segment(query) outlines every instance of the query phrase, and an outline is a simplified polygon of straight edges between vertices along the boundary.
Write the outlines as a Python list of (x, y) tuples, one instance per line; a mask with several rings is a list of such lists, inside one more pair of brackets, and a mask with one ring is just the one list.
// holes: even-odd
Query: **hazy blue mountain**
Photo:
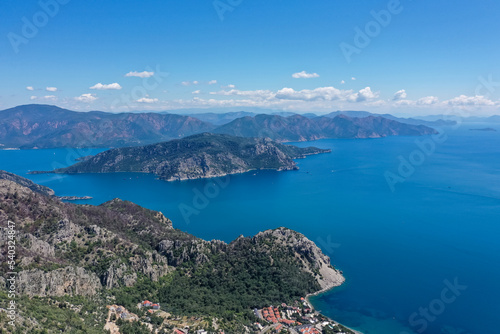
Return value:
[(414, 135), (423, 135), (437, 133), (434, 129), (421, 125), (415, 125), (407, 124), (381, 117), (372, 116), (361, 118), (349, 117), (345, 115), (337, 116), (333, 118), (327, 116), (312, 118), (308, 118), (300, 115), (296, 115), (288, 117), (283, 117), (276, 115), (266, 115), (262, 114), (254, 117), (245, 117), (237, 119), (214, 130), (214, 132), (246, 137), (268, 137), (274, 140), (285, 142), (290, 141), (303, 141), (320, 139), (325, 138), (376, 138), (388, 136), (401, 135), (409, 136)]
[(187, 115), (198, 119), (205, 122), (211, 123), (215, 125), (221, 125), (226, 124), (238, 118), (249, 116), (255, 116), (255, 114), (251, 112), (241, 111), (236, 112), (216, 113), (210, 112), (212, 113), (201, 113), (189, 114)]
[(324, 117), (329, 117), (333, 118), (340, 115), (345, 115), (351, 117), (363, 118), (370, 116), (383, 117), (388, 119), (397, 121), (403, 123), (415, 125), (437, 126), (454, 125), (457, 123), (452, 120), (448, 120), (445, 118), (438, 118), (430, 120), (413, 118), (409, 118), (397, 117), (390, 114), (378, 114), (372, 113), (365, 111), (336, 111), (323, 116)]
[(98, 111), (84, 112), (77, 112), (49, 105), (25, 105), (0, 111), (0, 144), (6, 147), (25, 148), (83, 147), (111, 147), (147, 144), (187, 136), (193, 134), (212, 130), (215, 126), (192, 117), (179, 115), (152, 113), (107, 113)]

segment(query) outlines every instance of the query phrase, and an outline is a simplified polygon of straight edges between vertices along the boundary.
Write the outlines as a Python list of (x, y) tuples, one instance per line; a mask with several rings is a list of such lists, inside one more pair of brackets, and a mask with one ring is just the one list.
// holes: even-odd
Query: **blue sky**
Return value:
[[(0, 109), (31, 103), (49, 103), (76, 110), (126, 111), (131, 110), (164, 110), (186, 108), (250, 108), (256, 107), (297, 111), (365, 110), (401, 114), (431, 114), (459, 108), (478, 114), (500, 113), (500, 77), (498, 33), (500, 29), (500, 2), (491, 0), (442, 2), (418, 0), (362, 1), (233, 0), (135, 1), (58, 0), (26, 1), (5, 0), (0, 3), (2, 18), (0, 25)], [(378, 22), (372, 13), (381, 15)]]

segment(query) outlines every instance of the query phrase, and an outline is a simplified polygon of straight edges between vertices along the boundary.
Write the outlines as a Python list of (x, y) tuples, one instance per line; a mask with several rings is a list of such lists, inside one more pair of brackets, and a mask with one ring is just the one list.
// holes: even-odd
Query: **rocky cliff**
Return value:
[(322, 290), (341, 285), (346, 280), (341, 273), (331, 265), (329, 257), (325, 255), (317, 245), (300, 233), (284, 228), (277, 229), (264, 231), (259, 233), (253, 238), (254, 242), (259, 243), (270, 241), (270, 247), (288, 247), (294, 254), (299, 264), (317, 280)]

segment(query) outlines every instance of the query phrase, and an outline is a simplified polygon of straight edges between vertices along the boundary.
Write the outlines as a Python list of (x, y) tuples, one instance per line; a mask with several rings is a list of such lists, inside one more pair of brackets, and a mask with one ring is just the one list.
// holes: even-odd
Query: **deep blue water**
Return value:
[[(458, 129), (445, 129), (446, 139), (435, 143), (435, 150), (420, 161), (415, 140), (433, 140), (432, 137), (397, 137), (361, 140), (321, 140), (297, 145), (331, 148), (333, 153), (314, 156), (298, 161), (301, 170), (288, 172), (258, 171), (219, 179), (176, 182), (159, 181), (150, 175), (129, 173), (85, 175), (25, 175), (30, 170), (47, 170), (74, 163), (74, 157), (96, 153), (102, 150), (66, 150), (0, 151), (0, 168), (22, 175), (54, 189), (57, 195), (89, 195), (95, 198), (84, 203), (97, 204), (118, 197), (162, 212), (174, 221), (174, 226), (203, 238), (230, 241), (240, 235), (252, 235), (261, 230), (284, 226), (300, 231), (318, 244), (332, 259), (333, 264), (344, 272), (347, 281), (343, 286), (313, 299), (315, 306), (325, 314), (349, 326), (367, 333), (498, 333), (498, 316), (500, 312), (500, 170), (500, 132), (468, 131), (482, 126), (465, 125)], [(391, 190), (384, 175), (388, 171), (397, 174), (399, 164), (398, 155), (420, 164)], [(461, 285), (456, 295), (446, 289), (445, 280)], [(427, 315), (419, 314), (421, 308), (430, 308)]]

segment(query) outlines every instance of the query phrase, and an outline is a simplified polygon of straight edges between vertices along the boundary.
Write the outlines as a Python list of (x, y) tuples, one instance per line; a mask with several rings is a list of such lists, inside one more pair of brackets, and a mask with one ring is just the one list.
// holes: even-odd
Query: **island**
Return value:
[(468, 130), (475, 131), (479, 131), (492, 132), (496, 132), (497, 130), (493, 128), (473, 128)]
[[(104, 329), (117, 329), (122, 333), (259, 333), (261, 327), (306, 329), (311, 333), (354, 332), (314, 312), (305, 297), (310, 294), (342, 284), (344, 280), (342, 273), (330, 264), (330, 260), (313, 242), (301, 234), (283, 227), (264, 231), (250, 237), (241, 236), (229, 243), (217, 240), (206, 241), (174, 228), (172, 221), (162, 214), (116, 198), (98, 206), (64, 203), (59, 199), (46, 193), (45, 189), (29, 188), (30, 181), (19, 177), (15, 180), (0, 179), (0, 217), (6, 222), (0, 235), (3, 241), (10, 239), (9, 228), (17, 231), (17, 257), (12, 267), (0, 266), (0, 297), (5, 301), (11, 284), (6, 278), (7, 272), (16, 271), (16, 286), (17, 324), (26, 332), (62, 332), (102, 333)], [(5, 313), (0, 312), (0, 330), (14, 331), (7, 323)]]
[[(293, 170), (299, 169), (294, 159), (304, 158), (308, 155), (331, 152), (331, 150), (312, 147), (303, 148), (295, 146), (278, 143), (268, 138), (249, 138), (239, 137), (223, 134), (204, 133), (184, 138), (145, 146), (117, 148), (105, 151), (66, 168), (57, 169), (49, 173), (65, 173), (69, 174), (86, 173), (137, 172), (156, 174), (162, 180), (170, 181), (217, 177), (248, 172), (252, 170), (269, 169), (280, 171)], [(47, 173), (49, 172), (32, 172), (36, 173)]]

